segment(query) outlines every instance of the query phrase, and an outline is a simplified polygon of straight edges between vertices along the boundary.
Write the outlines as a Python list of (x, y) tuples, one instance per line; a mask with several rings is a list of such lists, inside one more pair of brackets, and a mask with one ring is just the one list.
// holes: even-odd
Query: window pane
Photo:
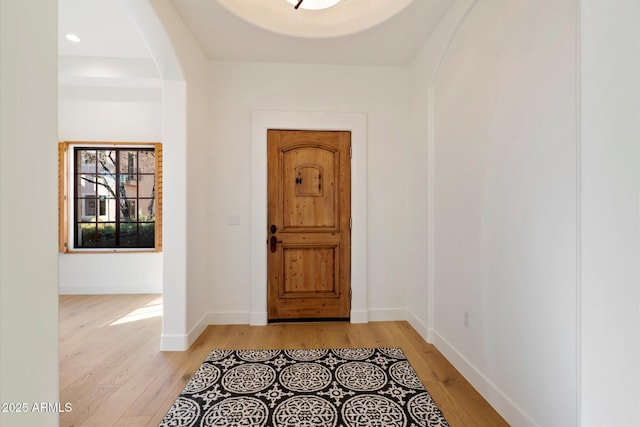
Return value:
[(87, 194), (94, 195), (96, 194), (96, 188), (97, 176), (88, 174), (77, 175), (76, 184), (77, 182), (76, 195), (78, 197), (85, 197)]
[(137, 225), (136, 223), (123, 223), (120, 227), (120, 247), (138, 247)]
[(107, 247), (107, 248), (116, 246), (115, 237), (115, 224), (111, 223), (98, 223), (99, 247)]
[(115, 180), (114, 176), (108, 175), (100, 175), (96, 177), (97, 187), (97, 194), (104, 197), (109, 198), (116, 198), (116, 187)]
[(140, 247), (151, 248), (155, 247), (155, 223), (139, 223), (139, 243)]
[(84, 222), (89, 221), (96, 222), (97, 203), (97, 199), (94, 197), (88, 198), (78, 199), (77, 203), (77, 207), (76, 214), (78, 217), (78, 221)]
[(155, 199), (138, 199), (138, 221), (142, 222), (151, 221), (155, 220), (155, 210), (156, 206)]
[(98, 239), (98, 235), (96, 225), (96, 223), (91, 223), (89, 224), (77, 224), (76, 235), (76, 247), (96, 247)]
[(137, 181), (129, 179), (129, 175), (121, 174), (119, 177), (119, 187), (118, 189), (120, 198), (135, 198), (137, 195)]
[(106, 216), (107, 212), (107, 201), (105, 197), (101, 196), (98, 201), (99, 211), (98, 215), (99, 214), (101, 216)]
[(138, 202), (135, 200), (127, 200), (128, 208), (131, 220), (138, 220), (138, 211), (137, 206), (138, 208)]
[(139, 153), (139, 173), (143, 173), (152, 174), (155, 172), (155, 154), (153, 150), (140, 150)]
[(120, 221), (128, 222), (135, 221), (135, 215), (134, 217), (135, 211), (130, 210), (133, 207), (130, 202), (130, 200), (126, 200), (122, 199), (124, 200), (120, 200)]
[(155, 182), (155, 175), (148, 175), (138, 174), (138, 180), (137, 184), (138, 188), (138, 197), (154, 197), (155, 188), (154, 190)]
[(120, 247), (132, 247), (153, 248), (155, 243), (155, 223), (122, 223), (120, 229)]
[(143, 198), (155, 198), (155, 180), (153, 175), (140, 175), (140, 179), (138, 182), (138, 197)]
[(84, 215), (86, 216), (90, 216), (95, 217), (97, 212), (97, 205), (95, 197), (90, 199), (84, 199)]
[(112, 150), (97, 150), (98, 172), (100, 173), (115, 174), (115, 160), (116, 152)]
[(115, 225), (112, 223), (95, 223), (93, 224), (78, 224), (78, 232), (76, 244), (76, 247), (81, 248), (111, 248), (116, 247), (115, 242)]
[(77, 166), (78, 170), (76, 172), (80, 173), (87, 172), (91, 173), (95, 173), (96, 169), (96, 150), (90, 150), (76, 149), (76, 158)]
[(119, 156), (120, 166), (119, 173), (133, 175), (137, 173), (137, 151), (123, 150), (119, 152)]

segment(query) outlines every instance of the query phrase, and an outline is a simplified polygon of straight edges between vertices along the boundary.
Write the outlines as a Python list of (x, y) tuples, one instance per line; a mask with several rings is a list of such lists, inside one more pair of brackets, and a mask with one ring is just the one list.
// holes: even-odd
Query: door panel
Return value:
[(320, 318), (349, 318), (350, 312), (350, 132), (268, 130), (268, 222), (270, 235), (268, 257), (268, 320)]
[(282, 184), (284, 188), (283, 224), (284, 230), (311, 228), (318, 231), (335, 231), (337, 226), (338, 206), (338, 187), (335, 182), (335, 174), (338, 169), (339, 153), (315, 147), (289, 149), (283, 153), (284, 172)]
[(339, 291), (336, 286), (338, 280), (335, 276), (337, 261), (335, 257), (337, 250), (336, 246), (330, 247), (301, 247), (289, 246), (283, 249), (284, 281), (280, 298), (295, 298), (321, 296), (328, 297), (339, 296)]

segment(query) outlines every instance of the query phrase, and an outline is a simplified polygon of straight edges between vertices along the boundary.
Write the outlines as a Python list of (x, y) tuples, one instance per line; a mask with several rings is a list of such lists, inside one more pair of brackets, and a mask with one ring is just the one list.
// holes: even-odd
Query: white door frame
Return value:
[(351, 286), (352, 290), (351, 323), (368, 323), (367, 285), (367, 118), (365, 113), (289, 112), (283, 111), (253, 111), (251, 118), (251, 262), (251, 302), (250, 325), (265, 325), (267, 321), (267, 240), (268, 233), (267, 214), (267, 129), (300, 130), (329, 130), (350, 131), (352, 147), (351, 182), (351, 211), (353, 220), (351, 242)]

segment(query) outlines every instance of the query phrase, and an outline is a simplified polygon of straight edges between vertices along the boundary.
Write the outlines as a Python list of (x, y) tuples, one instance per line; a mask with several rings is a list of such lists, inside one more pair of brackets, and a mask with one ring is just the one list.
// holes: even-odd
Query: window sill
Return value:
[(68, 254), (112, 254), (117, 253), (122, 254), (145, 253), (161, 253), (162, 251), (158, 249), (149, 248), (149, 249), (134, 248), (130, 249), (122, 248), (115, 249), (70, 249), (63, 253)]

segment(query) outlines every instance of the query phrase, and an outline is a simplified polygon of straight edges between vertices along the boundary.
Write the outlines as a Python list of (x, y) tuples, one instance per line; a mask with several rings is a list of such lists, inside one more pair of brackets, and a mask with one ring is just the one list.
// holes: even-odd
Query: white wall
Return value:
[[(408, 116), (407, 71), (402, 68), (386, 68), (215, 62), (209, 64), (211, 107), (211, 135), (207, 142), (206, 160), (210, 166), (200, 173), (207, 192), (207, 233), (210, 276), (204, 279), (210, 283), (213, 291), (210, 309), (213, 313), (250, 313), (250, 270), (247, 265), (251, 251), (250, 244), (251, 111), (256, 110), (288, 111), (355, 112), (367, 114), (368, 184), (368, 302), (370, 320), (404, 318), (406, 305), (406, 246), (413, 237), (407, 207)], [(240, 215), (240, 226), (228, 225), (228, 215)]]
[(581, 51), (582, 113), (581, 122), (582, 144), (582, 204), (581, 267), (582, 283), (581, 306), (582, 313), (581, 338), (581, 426), (640, 426), (640, 254), (640, 25), (640, 4), (635, 0), (602, 1), (582, 0), (581, 5)]
[[(64, 86), (60, 88), (58, 106), (58, 136), (60, 141), (99, 141), (162, 142), (162, 88), (144, 88)], [(157, 293), (162, 292), (162, 253), (146, 253), (90, 254), (75, 253), (59, 255), (59, 286), (61, 294)]]
[(115, 254), (59, 254), (59, 288), (60, 294), (122, 294), (145, 293), (162, 293), (162, 253), (138, 253), (132, 254), (119, 253)]
[(576, 55), (576, 2), (572, 0), (520, 1), (486, 0), (474, 3), (450, 45), (433, 83), (433, 153), (432, 236), (433, 336), (436, 345), (512, 425), (568, 426), (577, 424), (577, 178)]
[[(427, 185), (429, 181), (428, 158), (428, 146), (429, 124), (427, 119), (429, 115), (428, 94), (430, 81), (428, 77), (435, 61), (434, 48), (428, 41), (409, 67), (409, 134), (407, 151), (411, 154), (407, 160), (406, 169), (411, 170), (411, 178), (407, 181), (408, 203), (407, 210), (408, 216), (407, 221), (411, 226), (414, 236), (408, 243), (407, 254), (407, 274), (406, 278), (407, 290), (406, 304), (407, 308), (407, 318), (413, 326), (423, 337), (427, 337), (429, 324), (428, 311), (429, 298), (427, 285), (428, 269), (428, 223), (427, 219), (429, 210)], [(436, 30), (432, 36), (436, 36), (443, 30)]]
[(61, 86), (59, 94), (59, 140), (104, 141), (133, 141), (156, 142), (161, 141), (162, 135), (162, 90), (160, 86), (151, 88), (136, 88), (118, 87), (116, 81), (109, 87), (73, 86)]
[(0, 6), (0, 170), (0, 403), (23, 402), (28, 404), (28, 413), (15, 413), (0, 411), (0, 424), (4, 426), (58, 426), (58, 412), (33, 412), (32, 404), (38, 402), (58, 402), (58, 342), (57, 235), (57, 171), (56, 164), (57, 114), (57, 13), (56, 2), (37, 0), (26, 2), (1, 0)]
[(409, 78), (409, 109), (410, 129), (407, 168), (412, 173), (407, 183), (408, 195), (408, 223), (411, 224), (413, 237), (409, 242), (407, 274), (407, 319), (416, 330), (426, 339), (431, 341), (433, 303), (432, 286), (431, 265), (434, 260), (430, 256), (431, 250), (429, 237), (433, 231), (428, 228), (432, 223), (429, 219), (433, 215), (432, 206), (429, 200), (433, 191), (432, 184), (432, 136), (433, 124), (429, 121), (434, 118), (430, 113), (433, 108), (432, 87), (442, 58), (452, 37), (463, 20), (474, 0), (459, 0), (452, 5), (438, 26), (408, 66)]
[(186, 350), (204, 329), (203, 320), (211, 303), (211, 286), (207, 276), (210, 266), (206, 259), (209, 243), (206, 231), (210, 226), (206, 217), (206, 207), (210, 193), (207, 184), (208, 166), (205, 146), (209, 136), (208, 97), (205, 62), (202, 52), (168, 0), (146, 0), (127, 4), (150, 49), (163, 80), (163, 129), (165, 181), (164, 192), (163, 311), (163, 329), (160, 347), (164, 350)]

